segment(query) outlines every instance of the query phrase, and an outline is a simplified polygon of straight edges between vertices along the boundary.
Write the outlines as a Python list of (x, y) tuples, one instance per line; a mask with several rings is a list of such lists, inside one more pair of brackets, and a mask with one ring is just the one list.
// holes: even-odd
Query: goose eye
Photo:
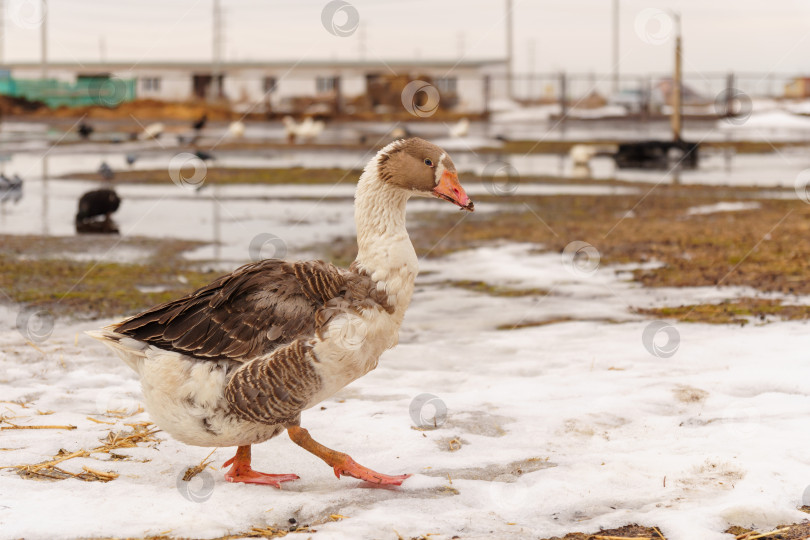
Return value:
[(424, 161), (424, 163), (428, 166), (432, 167), (433, 165), (433, 161), (428, 158), (427, 157)]

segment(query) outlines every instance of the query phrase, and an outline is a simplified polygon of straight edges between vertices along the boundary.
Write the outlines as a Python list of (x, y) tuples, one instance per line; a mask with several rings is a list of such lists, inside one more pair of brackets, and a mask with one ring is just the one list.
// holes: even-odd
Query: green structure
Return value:
[(79, 77), (75, 83), (71, 83), (50, 79), (40, 80), (18, 79), (6, 76), (0, 73), (0, 95), (22, 98), (32, 101), (44, 102), (50, 109), (62, 106), (75, 107), (94, 105), (114, 107), (124, 102), (134, 101), (135, 97), (135, 79), (122, 79), (115, 77)]

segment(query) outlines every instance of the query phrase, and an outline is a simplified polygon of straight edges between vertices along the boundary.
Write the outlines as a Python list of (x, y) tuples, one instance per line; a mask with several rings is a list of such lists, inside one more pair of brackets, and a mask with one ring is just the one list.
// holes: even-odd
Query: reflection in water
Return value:
[(47, 151), (42, 157), (41, 163), (42, 171), (42, 191), (41, 196), (42, 200), (41, 207), (42, 231), (42, 235), (49, 235), (50, 234), (48, 214), (49, 206), (49, 154)]

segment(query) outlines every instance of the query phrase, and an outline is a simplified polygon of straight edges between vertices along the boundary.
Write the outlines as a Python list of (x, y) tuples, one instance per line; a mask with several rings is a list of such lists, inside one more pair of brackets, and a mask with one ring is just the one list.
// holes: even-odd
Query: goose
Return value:
[(157, 140), (164, 133), (165, 127), (163, 123), (157, 122), (148, 125), (144, 127), (142, 132), (137, 136), (138, 139), (143, 140)]
[(251, 468), (251, 445), (271, 439), (286, 430), (292, 441), (329, 464), (338, 478), (348, 476), (380, 485), (400, 485), (409, 475), (385, 475), (362, 466), (346, 454), (332, 450), (315, 441), (301, 424), (301, 414), (375, 368), (382, 352), (397, 345), (399, 329), (413, 293), (418, 261), (405, 226), (406, 203), (411, 196), (437, 197), (472, 212), (475, 206), (461, 186), (452, 160), (440, 147), (416, 137), (388, 144), (369, 161), (359, 179), (355, 197), (358, 256), (347, 270), (322, 261), (289, 262), (272, 258), (248, 264), (182, 298), (158, 306), (89, 334), (108, 346), (139, 375), (147, 411), (160, 428), (185, 444), (208, 447), (238, 446), (235, 456), (224, 464), (226, 481), (280, 486), (299, 477), (295, 474), (264, 474)]
[(0, 172), (0, 202), (4, 203), (11, 200), (14, 204), (18, 204), (22, 197), (23, 180), (17, 173), (10, 179)]
[(196, 131), (199, 131), (203, 129), (206, 124), (208, 119), (207, 114), (204, 113), (201, 117), (192, 124), (192, 128)]
[(316, 121), (311, 117), (307, 117), (298, 125), (293, 118), (289, 116), (285, 116), (282, 121), (285, 127), (285, 133), (289, 143), (295, 143), (299, 138), (302, 142), (306, 142), (316, 138), (324, 131), (325, 125), (323, 121)]
[(203, 150), (198, 149), (194, 152), (194, 156), (204, 162), (207, 161), (211, 161), (216, 159), (214, 155), (210, 152)]
[(85, 140), (89, 139), (90, 135), (96, 130), (88, 123), (81, 121), (77, 128), (77, 131), (80, 137)]
[(111, 167), (104, 160), (98, 169), (98, 173), (102, 176), (103, 180), (110, 182), (114, 177), (115, 174)]
[(245, 132), (245, 124), (241, 121), (237, 120), (228, 125), (227, 133), (230, 137), (234, 138), (239, 139), (243, 137)]
[(118, 195), (113, 189), (105, 188), (85, 192), (78, 202), (78, 210), (74, 220), (77, 233), (119, 233), (118, 229), (110, 215), (119, 209), (121, 200)]
[(466, 117), (461, 119), (453, 126), (449, 128), (449, 134), (451, 138), (462, 138), (466, 137), (469, 133), (470, 123)]
[(189, 135), (179, 134), (176, 135), (177, 143), (182, 146), (185, 145), (191, 146), (196, 145), (200, 138), (200, 135), (197, 131)]

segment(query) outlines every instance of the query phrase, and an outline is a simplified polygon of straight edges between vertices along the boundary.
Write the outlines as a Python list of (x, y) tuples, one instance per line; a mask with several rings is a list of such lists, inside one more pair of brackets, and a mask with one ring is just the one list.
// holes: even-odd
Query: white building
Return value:
[[(457, 110), (468, 112), (483, 112), (489, 100), (506, 96), (506, 64), (504, 60), (464, 60), (373, 61), (229, 62), (221, 66), (221, 95), (236, 104), (268, 103), (274, 110), (281, 110), (291, 98), (310, 97), (317, 98), (338, 93), (344, 102), (366, 93), (370, 82), (387, 75), (407, 76), (414, 79), (429, 78), (442, 94), (453, 95)], [(52, 62), (47, 67), (47, 78), (69, 83), (82, 79), (114, 77), (126, 80), (135, 80), (135, 94), (138, 99), (151, 98), (170, 101), (182, 101), (207, 98), (212, 90), (212, 63), (168, 61), (164, 62)], [(5, 66), (13, 79), (40, 79), (43, 72), (40, 63), (13, 63)]]

